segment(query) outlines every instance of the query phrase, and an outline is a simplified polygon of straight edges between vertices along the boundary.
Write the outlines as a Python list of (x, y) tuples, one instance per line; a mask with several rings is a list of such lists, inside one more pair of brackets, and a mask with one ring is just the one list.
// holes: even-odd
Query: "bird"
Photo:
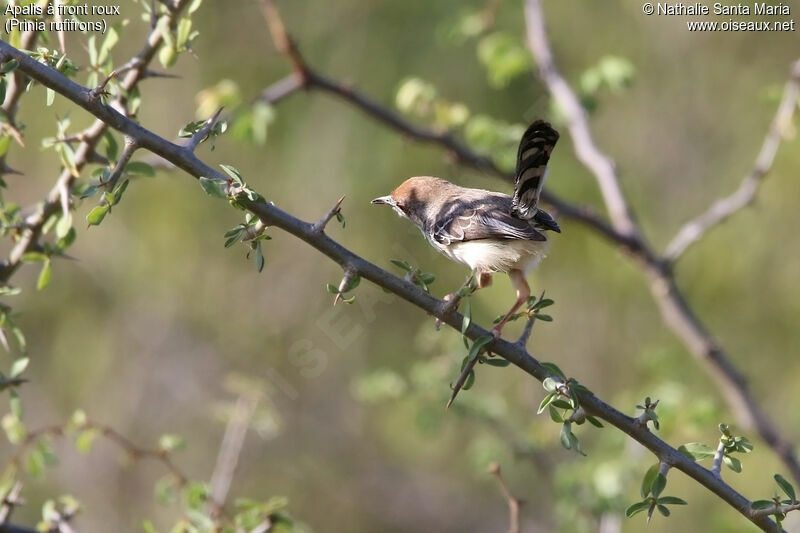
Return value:
[[(490, 286), (493, 273), (507, 273), (516, 291), (516, 302), (492, 330), (493, 337), (499, 338), (505, 325), (530, 296), (530, 287), (526, 279), (528, 273), (536, 267), (543, 258), (549, 245), (547, 231), (561, 232), (560, 226), (552, 216), (539, 207), (541, 191), (548, 172), (548, 161), (560, 134), (545, 120), (537, 120), (528, 127), (521, 138), (517, 154), (513, 195), (479, 189), (462, 187), (440, 178), (427, 176), (410, 177), (388, 195), (372, 199), (371, 204), (388, 205), (401, 217), (407, 219), (416, 225), (430, 244), (447, 257), (470, 268), (476, 281), (476, 290)], [(449, 301), (456, 297), (456, 292), (444, 297)]]

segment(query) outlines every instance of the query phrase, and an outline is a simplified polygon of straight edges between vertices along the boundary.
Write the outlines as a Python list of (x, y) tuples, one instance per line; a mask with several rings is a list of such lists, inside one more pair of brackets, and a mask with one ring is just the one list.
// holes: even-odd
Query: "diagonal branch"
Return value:
[[(35, 249), (38, 245), (45, 223), (58, 211), (64, 190), (70, 190), (76, 177), (70, 169), (64, 169), (36, 213), (25, 220), (25, 230), (14, 245), (7, 259), (0, 264), (0, 284), (6, 284), (21, 265), (24, 254)], [(118, 73), (126, 72), (121, 84), (120, 96), (108, 106), (124, 111), (128, 100), (127, 96), (146, 75), (148, 65), (154, 58), (163, 41), (162, 32), (154, 26), (149, 33), (145, 44), (139, 53), (117, 70)], [(109, 127), (101, 120), (97, 120), (79, 135), (82, 140), (75, 151), (75, 168), (79, 171), (87, 164), (92, 162), (96, 146)], [(170, 17), (174, 20), (188, 4), (190, 0), (177, 0), (169, 7)], [(89, 100), (98, 100), (92, 90), (83, 97)]]
[(650, 283), (651, 293), (666, 323), (696, 358), (703, 362), (711, 375), (717, 382), (725, 399), (741, 426), (755, 431), (779, 457), (795, 479), (800, 483), (800, 464), (793, 445), (781, 432), (779, 428), (762, 409), (750, 391), (744, 376), (733, 364), (729, 356), (695, 313), (678, 287), (667, 264), (655, 254), (638, 227), (619, 186), (619, 179), (610, 159), (599, 151), (591, 137), (586, 115), (573, 90), (556, 69), (546, 33), (541, 0), (526, 0), (525, 9), (529, 45), (539, 66), (539, 72), (555, 100), (565, 112), (568, 126), (579, 158), (593, 173), (603, 193), (609, 215), (615, 228), (629, 236), (634, 245), (622, 244), (637, 261)]
[(778, 149), (785, 138), (797, 109), (800, 92), (800, 59), (792, 65), (790, 79), (786, 82), (781, 100), (758, 154), (753, 167), (733, 193), (728, 196), (718, 199), (704, 212), (684, 224), (667, 246), (664, 255), (666, 261), (673, 264), (694, 244), (704, 237), (705, 233), (754, 201), (760, 185), (771, 169)]
[[(322, 232), (313, 232), (313, 224), (299, 219), (264, 200), (252, 200), (243, 195), (237, 197), (237, 201), (267, 225), (277, 227), (302, 240), (343, 267), (392, 292), (418, 308), (435, 316), (459, 332), (464, 318), (457, 311), (442, 315), (443, 303), (413, 284), (393, 275), (352, 252)], [(69, 99), (121, 133), (134, 139), (139, 146), (166, 159), (195, 178), (204, 177), (226, 182), (230, 179), (200, 160), (190, 151), (155, 134), (110, 107), (88, 98), (90, 90), (75, 83), (52, 69), (33, 60), (22, 52), (0, 40), (0, 56), (20, 60), (20, 68), (31, 77)], [(778, 531), (775, 524), (768, 516), (752, 514), (750, 503), (745, 497), (701, 466), (637, 423), (635, 419), (624, 414), (589, 392), (578, 392), (577, 396), (585, 412), (602, 419), (629, 435), (656, 455), (660, 462), (680, 470), (715, 494), (763, 531)], [(549, 371), (518, 344), (497, 338), (486, 345), (488, 349), (507, 360), (540, 381), (550, 376)], [(473, 322), (464, 334), (473, 340), (491, 333)]]

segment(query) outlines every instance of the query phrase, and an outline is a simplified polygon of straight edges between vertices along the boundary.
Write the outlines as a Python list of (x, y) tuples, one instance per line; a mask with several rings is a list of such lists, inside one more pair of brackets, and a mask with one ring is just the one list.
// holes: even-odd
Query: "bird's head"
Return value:
[(452, 184), (444, 180), (433, 177), (412, 177), (405, 181), (388, 195), (372, 199), (371, 204), (388, 205), (400, 216), (410, 220), (419, 226), (423, 225), (429, 210), (437, 208), (443, 194)]

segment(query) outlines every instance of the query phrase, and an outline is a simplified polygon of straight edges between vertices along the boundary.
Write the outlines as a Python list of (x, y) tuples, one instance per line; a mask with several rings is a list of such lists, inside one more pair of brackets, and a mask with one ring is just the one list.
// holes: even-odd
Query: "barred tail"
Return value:
[(559, 137), (558, 133), (547, 121), (537, 120), (527, 129), (522, 138), (518, 150), (516, 174), (512, 209), (512, 213), (516, 216), (523, 219), (532, 219), (536, 214), (540, 195), (547, 173), (547, 164), (553, 149)]

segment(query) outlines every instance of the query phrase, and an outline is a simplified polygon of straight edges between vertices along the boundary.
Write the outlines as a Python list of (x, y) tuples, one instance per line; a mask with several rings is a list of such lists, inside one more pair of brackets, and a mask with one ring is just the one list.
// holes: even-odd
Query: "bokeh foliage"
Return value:
[[(342, 274), (302, 243), (279, 233), (261, 244), (264, 261), (261, 275), (245, 259), (249, 246), (222, 247), (224, 231), (250, 221), (174, 173), (160, 171), (150, 180), (142, 166), (120, 202), (98, 227), (86, 228), (82, 217), (119, 199), (86, 198), (75, 220), (71, 262), (39, 255), (15, 277), (15, 322), (27, 336), (28, 384), (17, 389), (24, 402), (26, 423), (33, 428), (69, 420), (78, 407), (142, 444), (180, 433), (189, 445), (174, 458), (194, 480), (210, 477), (231, 399), (254, 387), (264, 396), (232, 493), (280, 507), (276, 494), (288, 496), (293, 512), (316, 531), (503, 530), (505, 506), (485, 467), (499, 460), (530, 530), (594, 531), (599, 520), (623, 520), (622, 531), (640, 531), (643, 521), (621, 519), (627, 506), (640, 498), (640, 480), (653, 459), (615, 431), (577, 428), (586, 457), (562, 450), (558, 426), (536, 411), (546, 391), (513, 368), (479, 368), (476, 382), (447, 413), (442, 409), (466, 351), (457, 333), (433, 330), (433, 320), (368, 284), (347, 288), (357, 299), (334, 308), (325, 284)], [(343, 194), (347, 225), (329, 225), (331, 235), (387, 269), (396, 258), (431, 277), (425, 285), (439, 297), (459, 286), (467, 273), (434, 253), (410, 225), (368, 204), (410, 175), (438, 175), (463, 184), (509, 191), (510, 185), (452, 165), (434, 148), (417, 146), (326, 95), (299, 93), (276, 107), (250, 104), (262, 89), (288, 72), (285, 59), (273, 49), (263, 20), (251, 1), (205, 2), (158, 60), (181, 78), (143, 82), (137, 116), (144, 125), (169, 138), (222, 105), (232, 114), (229, 131), (199, 149), (208, 162), (234, 165), (267, 199), (307, 220), (316, 220)], [(600, 143), (618, 160), (626, 189), (654, 241), (663, 244), (683, 221), (734, 186), (751, 165), (796, 48), (789, 34), (689, 34), (678, 20), (643, 16), (635, 3), (547, 2), (548, 24), (559, 64), (581, 93)], [(418, 122), (449, 130), (508, 168), (524, 124), (542, 115), (558, 122), (560, 115), (533, 74), (518, 3), (500, 3), (490, 18), (485, 3), (457, 1), (386, 3), (347, 0), (331, 5), (286, 1), (279, 6), (304, 53), (323, 72), (348, 81)], [(658, 400), (659, 433), (670, 442), (718, 442), (717, 422), (734, 420), (707, 376), (665, 329), (634, 265), (576, 224), (564, 224), (548, 258), (531, 281), (555, 300), (552, 323), (537, 322), (530, 345), (533, 355), (557, 364), (598, 394), (632, 413), (646, 395)], [(799, 369), (792, 356), (798, 339), (800, 237), (794, 232), (798, 141), (787, 142), (756, 205), (709, 235), (678, 267), (678, 280), (748, 376), (763, 406), (774, 406), (787, 435), (800, 433), (792, 391)], [(64, 492), (80, 497), (85, 531), (110, 523), (135, 531), (147, 516), (159, 527), (172, 521), (174, 508), (153, 506), (153, 485), (164, 473), (157, 463), (123, 468), (114, 447), (97, 443), (85, 457), (57, 439), (40, 450), (31, 469), (59, 459), (59, 465), (26, 481), (26, 499), (37, 504)], [(26, 174), (8, 177), (4, 196), (24, 206), (41, 199), (71, 155), (36, 142), (90, 124), (88, 116), (37, 86), (22, 102), (26, 147), (10, 146), (8, 163)], [(649, 526), (655, 532), (702, 523), (717, 531), (742, 531), (742, 519), (685, 478), (672, 474), (668, 491), (691, 503)], [(597, 189), (563, 137), (553, 156), (549, 186), (572, 201), (598, 204)], [(767, 473), (781, 469), (758, 441), (739, 474), (723, 474), (744, 494), (769, 498), (776, 489)], [(470, 298), (473, 319), (488, 325), (510, 302), (511, 286), (499, 277), (495, 286)], [(139, 3), (125, 2), (121, 11), (131, 22), (111, 52), (120, 62), (137, 50), (146, 30)], [(75, 67), (98, 66), (110, 58), (107, 47), (70, 34), (69, 52)], [(14, 515), (35, 523), (42, 505), (30, 505)], [(92, 69), (76, 71), (76, 80), (89, 85), (99, 77)], [(2, 445), (3, 465), (16, 452)]]

